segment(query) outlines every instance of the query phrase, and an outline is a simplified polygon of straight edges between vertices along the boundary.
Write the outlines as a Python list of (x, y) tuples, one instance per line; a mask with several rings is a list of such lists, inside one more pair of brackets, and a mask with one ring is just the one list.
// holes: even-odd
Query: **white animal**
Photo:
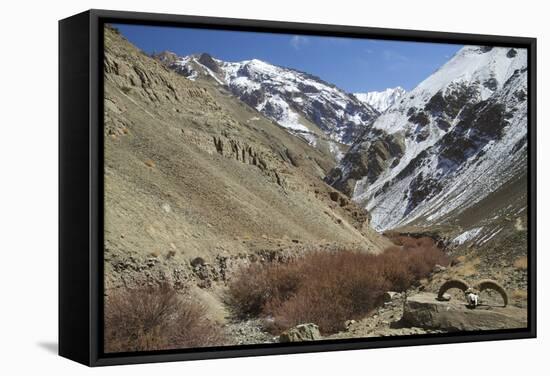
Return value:
[(466, 296), (468, 303), (468, 305), (472, 307), (476, 307), (479, 303), (479, 296), (476, 294), (472, 292), (469, 292)]

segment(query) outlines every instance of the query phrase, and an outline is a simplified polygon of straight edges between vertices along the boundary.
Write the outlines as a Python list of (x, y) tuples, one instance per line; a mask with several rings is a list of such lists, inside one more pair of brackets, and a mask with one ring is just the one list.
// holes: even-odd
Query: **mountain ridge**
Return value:
[[(346, 149), (343, 145), (350, 145), (353, 141), (379, 114), (373, 107), (360, 101), (354, 96), (314, 75), (294, 69), (271, 64), (258, 59), (245, 60), (237, 62), (229, 62), (217, 59), (206, 53), (194, 54), (176, 58), (168, 52), (156, 58), (162, 61), (170, 68), (192, 80), (206, 79), (225, 87), (243, 101), (280, 125), (315, 146), (320, 142), (326, 144), (338, 160)], [(165, 58), (164, 55), (170, 55), (170, 59)]]

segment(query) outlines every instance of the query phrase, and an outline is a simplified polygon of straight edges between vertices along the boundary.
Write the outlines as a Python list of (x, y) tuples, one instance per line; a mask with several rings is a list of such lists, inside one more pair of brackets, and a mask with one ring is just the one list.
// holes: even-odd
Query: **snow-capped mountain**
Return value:
[(385, 111), (399, 100), (407, 92), (401, 87), (400, 86), (393, 88), (388, 88), (382, 91), (373, 91), (365, 93), (354, 93), (354, 96), (362, 102), (368, 104), (381, 113)]
[(329, 147), (339, 154), (338, 143), (349, 145), (379, 114), (377, 110), (359, 100), (354, 96), (312, 75), (292, 69), (278, 66), (256, 59), (237, 62), (228, 62), (217, 59), (205, 53), (180, 57), (170, 53), (157, 54), (157, 58), (179, 73), (193, 80), (201, 78), (209, 79), (227, 88), (236, 96), (294, 134), (299, 135), (315, 146), (320, 139), (329, 140)]
[(527, 150), (527, 50), (519, 49), (466, 46), (438, 70), (381, 115), (373, 124), (352, 146), (337, 168), (333, 170), (327, 180), (332, 185), (348, 193), (370, 211), (372, 225), (380, 230), (406, 225), (420, 220), (426, 223), (437, 223), (452, 212), (456, 214), (472, 206), (526, 172)]

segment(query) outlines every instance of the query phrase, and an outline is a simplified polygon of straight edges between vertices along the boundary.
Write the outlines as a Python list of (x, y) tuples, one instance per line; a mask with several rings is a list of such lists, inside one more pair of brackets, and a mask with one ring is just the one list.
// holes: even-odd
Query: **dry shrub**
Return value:
[(463, 264), (466, 260), (467, 259), (465, 255), (459, 255), (461, 256), (456, 256), (451, 262), (451, 266), (457, 266)]
[(528, 260), (526, 256), (522, 256), (515, 260), (513, 265), (514, 265), (515, 268), (521, 270), (527, 270), (528, 268)]
[(465, 262), (457, 266), (456, 267), (456, 273), (460, 276), (467, 277), (475, 275), (479, 273), (478, 267), (481, 262), (481, 261), (479, 257), (476, 257), (472, 258), (467, 258)]
[(345, 251), (337, 253), (313, 253), (296, 262), (297, 269), (301, 271), (301, 278), (293, 291), (285, 294), (288, 298), (270, 300), (263, 310), (266, 315), (272, 316), (274, 320), (271, 329), (277, 332), (304, 322), (315, 322), (323, 333), (332, 333), (342, 329), (345, 320), (359, 317), (375, 306), (384, 292), (390, 287), (380, 271), (378, 271), (372, 262), (377, 257), (358, 253)]
[(527, 290), (521, 289), (517, 289), (513, 291), (511, 295), (513, 300), (527, 300), (528, 296), (528, 294)]
[(233, 307), (238, 316), (246, 318), (260, 315), (268, 302), (280, 301), (288, 299), (296, 291), (301, 278), (298, 265), (294, 264), (272, 264), (268, 267), (257, 264), (253, 264), (247, 268), (243, 268), (235, 277), (230, 284), (230, 292), (228, 296), (228, 304)]
[(224, 342), (223, 331), (205, 317), (205, 308), (197, 302), (183, 300), (168, 284), (155, 288), (121, 289), (114, 292), (105, 300), (105, 352), (121, 352), (159, 350), (220, 345)]
[(313, 252), (284, 264), (252, 265), (238, 273), (229, 284), (228, 303), (239, 317), (272, 317), (269, 329), (276, 333), (301, 323), (312, 322), (318, 325), (322, 333), (333, 333), (343, 329), (344, 322), (349, 319), (358, 319), (380, 304), (383, 293), (388, 290), (403, 291), (410, 287), (414, 282), (429, 275), (436, 264), (447, 265), (449, 260), (434, 244), (423, 239), (415, 239), (399, 247), (393, 247), (378, 255), (350, 251), (328, 252)]

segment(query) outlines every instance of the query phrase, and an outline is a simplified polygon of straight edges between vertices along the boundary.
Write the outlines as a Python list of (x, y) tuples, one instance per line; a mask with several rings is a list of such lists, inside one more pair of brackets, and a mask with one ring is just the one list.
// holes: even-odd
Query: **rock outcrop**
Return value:
[(515, 307), (505, 307), (479, 306), (474, 309), (468, 308), (465, 302), (456, 300), (444, 301), (437, 300), (436, 294), (428, 293), (421, 293), (407, 298), (404, 304), (404, 309), (402, 321), (408, 325), (417, 327), (450, 331), (487, 330), (504, 329), (523, 328), (527, 326), (527, 322), (526, 311)]
[(318, 326), (312, 323), (307, 323), (305, 324), (301, 324), (289, 329), (281, 334), (279, 340), (281, 342), (294, 342), (311, 341), (318, 340), (322, 339), (319, 330)]

